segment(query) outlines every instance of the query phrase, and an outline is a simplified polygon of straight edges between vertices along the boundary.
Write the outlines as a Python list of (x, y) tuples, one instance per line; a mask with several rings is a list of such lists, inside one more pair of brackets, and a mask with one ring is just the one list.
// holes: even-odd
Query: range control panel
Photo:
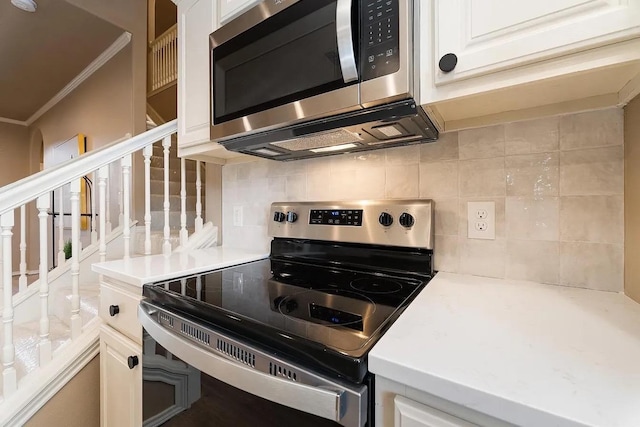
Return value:
[(362, 226), (362, 220), (363, 210), (353, 209), (344, 209), (332, 210), (334, 209), (321, 210), (311, 209), (309, 217), (309, 224), (328, 225), (337, 225)]
[(399, 5), (398, 0), (362, 0), (362, 44), (361, 51), (362, 77), (363, 81), (394, 73), (399, 70)]
[(387, 245), (433, 249), (433, 201), (413, 199), (411, 200), (371, 200), (348, 202), (288, 202), (272, 203), (268, 228), (269, 236), (275, 237)]

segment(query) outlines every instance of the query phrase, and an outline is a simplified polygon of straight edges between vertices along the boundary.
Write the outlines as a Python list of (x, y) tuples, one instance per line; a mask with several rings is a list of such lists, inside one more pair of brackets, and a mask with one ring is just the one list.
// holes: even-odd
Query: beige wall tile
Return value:
[(496, 239), (504, 239), (506, 235), (505, 197), (500, 197), (498, 198), (464, 198), (460, 200), (458, 211), (459, 213), (459, 224), (458, 228), (460, 237), (468, 237), (468, 202), (475, 201), (493, 201), (495, 205), (495, 233)]
[(237, 165), (225, 165), (222, 169), (222, 176), (223, 182), (235, 182), (237, 179)]
[(440, 134), (438, 141), (426, 143), (419, 145), (420, 149), (420, 161), (421, 163), (445, 160), (458, 160), (458, 132), (451, 132), (449, 133)]
[(385, 151), (376, 150), (378, 151), (351, 153), (331, 156), (321, 159), (317, 159), (324, 161), (321, 164), (329, 165), (330, 171), (354, 170), (355, 169), (367, 167), (381, 167), (385, 165), (386, 158)]
[(356, 177), (355, 184), (348, 183), (345, 185), (353, 185), (356, 190), (356, 199), (381, 199), (385, 197), (385, 167), (363, 167), (356, 170)]
[(557, 241), (559, 234), (559, 198), (555, 197), (550, 197), (541, 199), (527, 198), (506, 198), (506, 219), (507, 239), (513, 239), (538, 240)]
[(505, 273), (505, 262), (506, 240), (484, 240), (468, 239), (465, 237), (459, 237), (459, 272), (465, 274), (470, 274), (489, 277), (503, 278)]
[(394, 166), (390, 166), (386, 168), (386, 174), (385, 197), (394, 199), (401, 198), (415, 198), (419, 196), (419, 168), (417, 164), (416, 165)]
[(385, 150), (386, 156), (386, 165), (396, 165), (415, 164), (419, 163), (420, 159), (420, 145), (410, 145), (407, 146), (392, 148)]
[(548, 152), (558, 150), (558, 117), (552, 117), (528, 121), (510, 123), (505, 125), (505, 154), (510, 155), (536, 153)]
[(560, 196), (575, 195), (596, 195), (623, 194), (624, 187), (623, 182), (623, 146), (561, 152), (560, 160)]
[(540, 154), (533, 154), (514, 156), (509, 156), (505, 158), (506, 183), (506, 192), (507, 196), (541, 197), (544, 196), (557, 196), (559, 192), (559, 157), (557, 153), (544, 153)]
[(504, 161), (504, 157), (499, 157), (494, 159), (488, 159), (461, 161), (459, 163), (459, 197), (478, 197), (505, 196), (506, 190)]
[(282, 201), (286, 200), (286, 177), (282, 176), (268, 178), (268, 199), (274, 201)]
[(624, 218), (623, 195), (616, 196), (580, 196), (562, 197), (560, 201), (560, 240), (565, 241), (573, 241), (622, 244), (624, 239)]
[(559, 244), (556, 240), (552, 242), (542, 241), (516, 240), (508, 240), (507, 244), (506, 278), (510, 279), (534, 281), (542, 283), (555, 284), (559, 284), (559, 270), (560, 266), (559, 255)]
[(505, 134), (504, 125), (494, 126), (460, 131), (458, 136), (459, 148), (459, 156), (460, 160), (484, 158), (492, 158), (505, 155), (505, 141), (504, 136)]
[(560, 242), (560, 284), (564, 285), (619, 292), (623, 291), (623, 269), (624, 263), (623, 246), (593, 243)]
[(307, 175), (306, 185), (307, 189), (307, 198), (312, 201), (331, 200), (335, 198), (333, 191), (332, 181), (330, 175), (325, 173), (312, 173)]
[(330, 180), (332, 187), (332, 197), (336, 200), (352, 200), (358, 198), (358, 189), (354, 184), (356, 181), (356, 170), (345, 170), (343, 171), (334, 171), (328, 179)]
[(458, 272), (458, 265), (459, 261), (458, 250), (458, 238), (455, 236), (445, 236), (435, 235), (434, 254), (434, 269), (437, 271), (449, 272), (454, 273)]
[(420, 174), (420, 197), (426, 197), (430, 198), (439, 197), (458, 197), (458, 161), (444, 161), (442, 162), (436, 162), (421, 164), (419, 168)]
[(459, 202), (457, 198), (452, 199), (438, 199), (434, 200), (435, 204), (434, 222), (435, 234), (438, 235), (458, 235), (459, 217)]
[(295, 201), (308, 200), (307, 195), (307, 176), (303, 174), (298, 175), (291, 175), (286, 177), (286, 201)]
[(560, 117), (559, 126), (559, 130), (560, 150), (566, 150), (616, 145), (623, 145), (623, 109), (613, 108), (615, 109), (602, 110), (562, 116)]

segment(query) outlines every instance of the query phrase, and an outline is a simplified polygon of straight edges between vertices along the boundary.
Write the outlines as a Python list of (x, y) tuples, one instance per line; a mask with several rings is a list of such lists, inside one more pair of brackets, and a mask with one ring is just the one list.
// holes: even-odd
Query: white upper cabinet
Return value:
[(178, 39), (179, 43), (178, 74), (178, 146), (188, 146), (195, 143), (208, 142), (210, 133), (209, 106), (210, 99), (209, 92), (209, 34), (215, 30), (216, 16), (216, 5), (214, 0), (182, 0), (178, 5)]
[(221, 25), (229, 21), (255, 5), (261, 2), (263, 0), (216, 0), (219, 2), (220, 22)]
[[(640, 0), (547, 0), (525, 1), (501, 0), (435, 0), (434, 21), (435, 29), (435, 85), (468, 78), (600, 46), (640, 36)], [(456, 54), (458, 62), (454, 70), (444, 74), (437, 65), (441, 57), (448, 53)]]

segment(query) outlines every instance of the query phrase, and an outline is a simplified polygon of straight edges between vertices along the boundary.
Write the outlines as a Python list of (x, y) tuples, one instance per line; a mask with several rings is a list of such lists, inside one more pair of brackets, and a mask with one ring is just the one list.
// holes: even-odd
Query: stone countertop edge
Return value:
[(450, 273), (438, 273), (373, 348), (368, 359), (369, 369), (377, 375), (516, 425), (640, 427), (640, 306), (622, 293), (598, 291), (512, 280), (495, 279)]
[(132, 285), (139, 286), (224, 268), (268, 258), (270, 254), (231, 247), (220, 246), (211, 248), (193, 250), (185, 252), (174, 252), (170, 256), (158, 255), (153, 255), (137, 257), (126, 260), (115, 260), (92, 264), (92, 271)]

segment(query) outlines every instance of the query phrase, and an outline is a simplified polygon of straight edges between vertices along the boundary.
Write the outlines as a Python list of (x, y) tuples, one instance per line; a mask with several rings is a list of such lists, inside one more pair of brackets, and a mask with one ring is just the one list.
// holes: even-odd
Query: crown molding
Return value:
[(24, 122), (18, 122), (29, 126), (68, 95), (81, 84), (104, 65), (125, 47), (130, 43), (132, 37), (131, 33), (125, 31), (104, 51), (81, 72), (59, 92)]
[(25, 121), (21, 121), (7, 118), (1, 117), (0, 118), (0, 123), (6, 123), (15, 125), (28, 126), (28, 123)]

